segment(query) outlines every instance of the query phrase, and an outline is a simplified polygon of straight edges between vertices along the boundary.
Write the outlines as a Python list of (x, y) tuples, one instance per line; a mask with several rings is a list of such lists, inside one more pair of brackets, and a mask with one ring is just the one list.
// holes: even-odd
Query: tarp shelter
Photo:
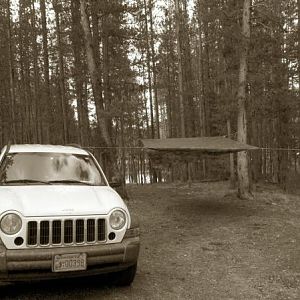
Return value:
[(256, 147), (241, 143), (225, 137), (197, 137), (193, 138), (179, 138), (157, 139), (145, 139), (141, 140), (144, 148), (146, 148), (151, 160), (157, 165), (166, 164), (183, 161), (194, 161), (205, 156), (218, 155), (259, 149)]
[(143, 139), (142, 142), (145, 148), (153, 150), (173, 152), (174, 151), (193, 152), (197, 152), (207, 154), (220, 154), (233, 153), (243, 151), (254, 150), (258, 148), (253, 146), (252, 146), (238, 142), (228, 138), (222, 137), (197, 137), (193, 138), (179, 138), (157, 139)]

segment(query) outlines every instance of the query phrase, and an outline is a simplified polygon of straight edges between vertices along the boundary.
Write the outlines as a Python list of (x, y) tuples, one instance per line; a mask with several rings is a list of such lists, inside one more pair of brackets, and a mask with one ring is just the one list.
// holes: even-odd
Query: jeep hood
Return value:
[(0, 186), (0, 215), (7, 211), (17, 211), (25, 217), (59, 216), (64, 216), (69, 215), (74, 216), (103, 214), (108, 214), (113, 208), (122, 208), (127, 211), (126, 206), (120, 196), (111, 188), (107, 186), (97, 186), (53, 185), (30, 185), (26, 186)]

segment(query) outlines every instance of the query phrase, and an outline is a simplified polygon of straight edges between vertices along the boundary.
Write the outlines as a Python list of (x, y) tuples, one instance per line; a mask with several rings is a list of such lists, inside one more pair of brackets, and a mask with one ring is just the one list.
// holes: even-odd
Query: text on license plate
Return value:
[(55, 255), (53, 259), (53, 266), (52, 268), (53, 272), (66, 272), (71, 271), (86, 270), (86, 253), (79, 253), (77, 254), (71, 254)]

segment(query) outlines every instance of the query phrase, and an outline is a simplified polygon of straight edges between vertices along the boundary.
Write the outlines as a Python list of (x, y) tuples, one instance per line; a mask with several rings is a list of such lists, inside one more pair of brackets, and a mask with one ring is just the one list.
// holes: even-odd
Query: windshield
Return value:
[(93, 185), (97, 186), (102, 185), (106, 185), (105, 180), (95, 164), (93, 158), (87, 155), (83, 155), (60, 153), (10, 153), (5, 158), (0, 169), (0, 184), (78, 184)]

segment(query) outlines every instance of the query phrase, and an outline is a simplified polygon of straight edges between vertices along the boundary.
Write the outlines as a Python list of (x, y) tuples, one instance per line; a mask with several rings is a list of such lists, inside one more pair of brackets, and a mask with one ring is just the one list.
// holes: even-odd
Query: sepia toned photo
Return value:
[(300, 300), (300, 0), (0, 0), (0, 299), (48, 300), (52, 299), (204, 300)]

